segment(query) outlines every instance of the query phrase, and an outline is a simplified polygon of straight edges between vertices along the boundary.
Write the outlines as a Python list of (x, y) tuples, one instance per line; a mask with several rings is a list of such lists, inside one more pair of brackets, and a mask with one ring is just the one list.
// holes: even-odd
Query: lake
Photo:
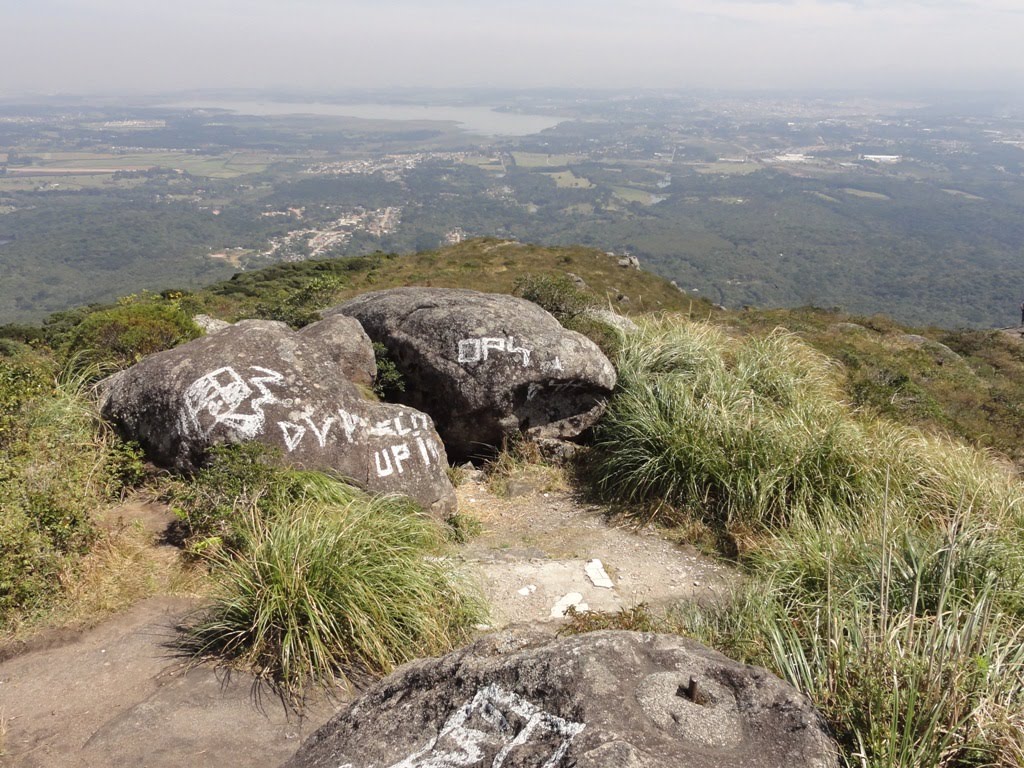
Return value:
[(354, 104), (337, 104), (318, 102), (236, 101), (196, 101), (163, 104), (162, 107), (185, 109), (220, 109), (246, 115), (267, 116), (281, 116), (295, 114), (304, 114), (392, 121), (433, 121), (455, 123), (465, 131), (491, 136), (523, 136), (534, 134), (563, 122), (564, 118), (550, 116), (502, 112), (486, 106), (468, 107), (364, 103)]

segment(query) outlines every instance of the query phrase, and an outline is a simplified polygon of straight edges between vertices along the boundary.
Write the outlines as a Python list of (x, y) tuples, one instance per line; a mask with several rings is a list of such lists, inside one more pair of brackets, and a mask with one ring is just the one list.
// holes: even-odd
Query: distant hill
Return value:
[[(474, 239), (454, 246), (407, 255), (386, 254), (286, 263), (241, 273), (193, 293), (173, 291), (136, 297), (134, 301), (172, 304), (191, 316), (201, 312), (229, 322), (247, 317), (268, 317), (299, 324), (310, 321), (318, 309), (367, 291), (406, 285), (470, 288), (483, 291), (512, 293), (527, 278), (550, 278), (582, 285), (591, 301), (625, 315), (670, 311), (722, 325), (734, 334), (765, 333), (780, 327), (795, 333), (843, 366), (850, 402), (901, 422), (950, 433), (974, 444), (999, 451), (1016, 462), (1024, 461), (1024, 343), (1017, 334), (995, 331), (905, 327), (884, 316), (863, 317), (820, 308), (724, 310), (645, 270), (621, 266), (617, 257), (581, 246), (545, 247), (495, 239)], [(21, 326), (0, 327), (0, 334), (20, 338), (36, 336), (71, 355), (74, 337), (83, 320), (111, 305), (95, 305), (53, 314), (40, 330)]]

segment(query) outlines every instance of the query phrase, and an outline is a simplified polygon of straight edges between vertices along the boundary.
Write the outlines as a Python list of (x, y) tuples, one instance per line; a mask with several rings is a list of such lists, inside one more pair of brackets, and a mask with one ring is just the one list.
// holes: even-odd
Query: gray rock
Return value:
[(485, 454), (500, 446), (505, 438), (521, 431), (531, 438), (570, 438), (578, 435), (598, 420), (616, 380), (614, 368), (597, 346), (583, 335), (564, 329), (550, 314), (531, 302), (510, 296), (455, 289), (399, 288), (365, 294), (324, 313), (326, 317), (338, 312), (358, 319), (372, 340), (383, 343), (406, 381), (402, 402), (431, 414), (450, 454), (459, 458)]
[(280, 449), (287, 465), (336, 472), (370, 491), (405, 493), (439, 516), (455, 511), (455, 494), (446, 473), (448, 465), (444, 448), (428, 416), (411, 408), (367, 401), (346, 377), (348, 363), (338, 363), (347, 345), (337, 341), (345, 327), (352, 333), (351, 322), (331, 319), (296, 332), (279, 322), (249, 320), (148, 358), (103, 382), (102, 414), (127, 438), (137, 440), (153, 461), (189, 472), (200, 466), (210, 446), (254, 440)]
[(567, 441), (549, 438), (540, 438), (535, 441), (542, 458), (549, 463), (558, 466), (568, 465), (581, 451), (581, 445)]
[(507, 631), (487, 637), (462, 650), (439, 659), (412, 663), (369, 689), (305, 742), (284, 768), (561, 768), (572, 765), (581, 768), (736, 768), (754, 766), (761, 768), (833, 768), (838, 757), (816, 711), (796, 690), (764, 670), (736, 663), (693, 641), (676, 636), (605, 631), (553, 640), (548, 634)]
[(357, 320), (343, 315), (333, 315), (301, 329), (300, 334), (307, 342), (319, 344), (324, 351), (332, 357), (348, 380), (356, 384), (371, 388), (377, 373), (375, 357), (370, 340)]
[(586, 291), (589, 287), (583, 278), (576, 274), (571, 272), (566, 272), (565, 274), (573, 283), (577, 287)]
[(232, 325), (226, 321), (218, 319), (206, 314), (197, 314), (191, 320), (206, 333), (208, 334), (215, 333)]
[(630, 318), (607, 309), (595, 308), (588, 308), (583, 311), (583, 316), (609, 326), (622, 333), (631, 333), (639, 330), (638, 325)]
[(917, 334), (902, 334), (899, 339), (910, 346), (919, 348), (933, 356), (937, 364), (941, 365), (947, 362), (958, 362), (963, 358), (947, 346), (941, 343)]

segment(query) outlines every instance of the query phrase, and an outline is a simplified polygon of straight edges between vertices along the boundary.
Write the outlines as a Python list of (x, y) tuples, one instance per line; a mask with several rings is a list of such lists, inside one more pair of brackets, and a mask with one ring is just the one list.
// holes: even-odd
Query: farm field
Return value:
[(110, 174), (118, 172), (147, 170), (157, 168), (182, 171), (194, 175), (215, 178), (232, 178), (247, 174), (264, 172), (274, 160), (274, 156), (265, 153), (235, 152), (213, 155), (189, 152), (154, 152), (115, 153), (55, 152), (42, 154), (38, 165), (8, 168), (8, 175), (49, 175)]

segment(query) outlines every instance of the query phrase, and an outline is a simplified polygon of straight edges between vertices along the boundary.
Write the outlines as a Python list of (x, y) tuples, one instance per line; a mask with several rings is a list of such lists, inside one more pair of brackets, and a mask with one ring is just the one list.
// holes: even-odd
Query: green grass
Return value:
[[(263, 172), (273, 160), (272, 156), (265, 153), (248, 153), (236, 152), (219, 155), (211, 155), (186, 152), (156, 152), (117, 153), (49, 153), (39, 169), (67, 169), (78, 172), (90, 169), (146, 169), (156, 167), (180, 169), (193, 175), (217, 178), (232, 178), (245, 174)], [(32, 178), (48, 178), (41, 176)]]
[(606, 495), (645, 511), (652, 518), (701, 532), (737, 559), (747, 573), (746, 590), (718, 608), (693, 607), (677, 614), (665, 626), (694, 636), (739, 659), (769, 667), (806, 692), (824, 714), (850, 766), (960, 766), (1024, 764), (1024, 602), (1024, 490), (1006, 467), (974, 448), (854, 410), (845, 400), (840, 367), (787, 332), (735, 338), (710, 325), (667, 318), (649, 322), (620, 344), (618, 389), (598, 432), (595, 474)]
[(618, 198), (627, 202), (634, 202), (646, 205), (650, 203), (652, 193), (644, 190), (631, 187), (621, 186), (612, 186), (611, 188), (614, 195)]
[[(764, 335), (781, 326), (789, 329), (824, 354), (842, 363), (843, 386), (848, 399), (857, 407), (898, 422), (916, 426), (932, 433), (949, 433), (978, 447), (995, 449), (1019, 464), (1024, 458), (1024, 345), (1016, 338), (998, 331), (947, 331), (931, 328), (905, 328), (882, 316), (863, 317), (811, 307), (789, 310), (763, 310), (729, 313), (726, 322), (752, 334)], [(908, 340), (908, 333), (923, 337), (926, 341)]]
[(697, 172), (703, 174), (711, 174), (728, 176), (745, 175), (753, 173), (761, 170), (763, 166), (755, 162), (716, 162), (712, 163), (702, 164), (696, 167)]
[(449, 532), (403, 497), (372, 497), (321, 474), (283, 470), (266, 463), (257, 448), (241, 447), (221, 450), (217, 461), (186, 490), (185, 518), (191, 532), (192, 550), (211, 564), (216, 585), (212, 604), (187, 632), (186, 645), (197, 658), (230, 659), (278, 685), (296, 699), (312, 686), (345, 684), (352, 674), (381, 674), (406, 661), (451, 650), (485, 614), (473, 588), (443, 556)]
[(723, 610), (686, 609), (671, 620), (672, 630), (691, 635), (741, 660), (771, 668), (809, 695), (831, 726), (848, 766), (1018, 766), (1024, 762), (1024, 629), (1020, 609), (1020, 545), (993, 539), (991, 521), (976, 519), (974, 511), (966, 506), (959, 517), (932, 531), (887, 525), (882, 514), (859, 526), (832, 518), (829, 528), (796, 528), (766, 544), (758, 553), (748, 589)]
[(0, 356), (0, 563), (0, 633), (7, 634), (56, 606), (97, 536), (90, 512), (105, 504), (137, 473), (139, 455), (112, 435), (99, 421), (94, 403), (85, 387), (89, 375), (61, 376), (51, 361), (28, 350)]
[(620, 268), (615, 259), (598, 250), (582, 247), (546, 247), (482, 238), (439, 250), (405, 255), (383, 254), (277, 265), (262, 270), (241, 273), (188, 298), (194, 309), (228, 319), (253, 315), (258, 304), (266, 303), (269, 297), (299, 290), (312, 278), (332, 276), (341, 279), (341, 284), (331, 301), (340, 302), (364, 292), (408, 285), (466, 288), (496, 293), (513, 293), (518, 279), (526, 273), (558, 279), (570, 271), (582, 277), (601, 304), (620, 306), (616, 299), (621, 293), (631, 300), (621, 310), (632, 312), (661, 310), (688, 311), (707, 316), (713, 311), (711, 303), (703, 299), (691, 299), (663, 279), (644, 271)]

